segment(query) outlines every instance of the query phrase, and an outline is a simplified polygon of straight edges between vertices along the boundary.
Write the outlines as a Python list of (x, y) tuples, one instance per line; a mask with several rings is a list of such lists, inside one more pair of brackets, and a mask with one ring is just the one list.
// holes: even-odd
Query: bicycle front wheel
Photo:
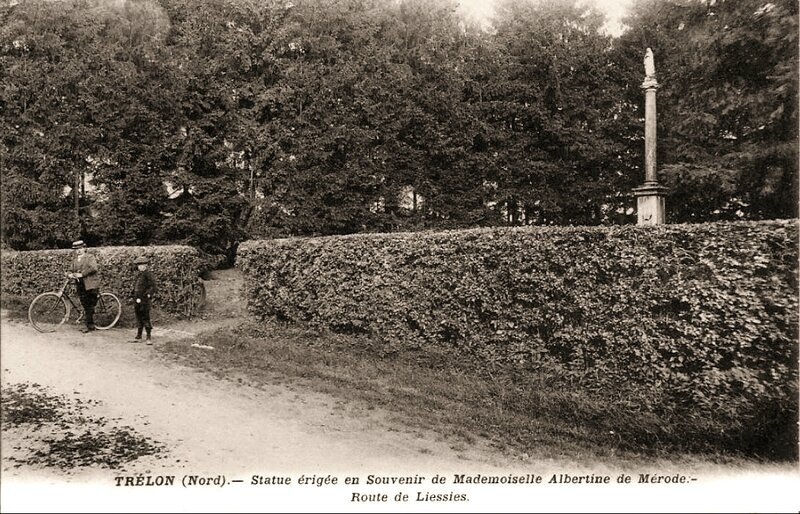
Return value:
[(69, 314), (69, 308), (65, 299), (57, 293), (51, 292), (47, 292), (36, 297), (29, 306), (28, 317), (30, 323), (37, 331), (45, 333), (52, 332), (59, 328), (67, 319)]
[(98, 301), (95, 307), (94, 316), (95, 327), (100, 330), (106, 330), (112, 328), (120, 318), (122, 310), (121, 303), (117, 297), (111, 293), (101, 293), (98, 298)]

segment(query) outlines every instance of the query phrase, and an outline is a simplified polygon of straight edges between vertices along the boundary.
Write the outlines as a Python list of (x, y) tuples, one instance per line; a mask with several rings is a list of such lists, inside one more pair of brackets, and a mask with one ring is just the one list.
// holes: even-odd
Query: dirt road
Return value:
[[(410, 432), (386, 424), (385, 414), (375, 410), (363, 411), (354, 417), (336, 399), (307, 391), (296, 391), (280, 386), (252, 387), (214, 378), (205, 373), (171, 362), (152, 347), (129, 343), (130, 331), (116, 330), (82, 335), (74, 326), (51, 334), (40, 334), (26, 325), (3, 320), (2, 325), (2, 354), (3, 384), (29, 382), (42, 384), (55, 393), (99, 401), (91, 414), (111, 419), (118, 418), (141, 433), (165, 444), (170, 456), (157, 462), (146, 458), (129, 466), (129, 470), (143, 472), (177, 465), (194, 473), (246, 473), (267, 469), (279, 469), (286, 472), (411, 471), (463, 467), (465, 459), (482, 467), (509, 466), (509, 461), (478, 449), (452, 450), (446, 441), (436, 441), (434, 435)], [(161, 339), (189, 337), (189, 328), (160, 330)], [(69, 479), (103, 472), (98, 470), (75, 470)], [(6, 473), (28, 473), (32, 471), (8, 469)]]
[[(32, 484), (46, 483), (50, 492), (69, 485), (101, 484), (106, 492), (114, 488), (114, 478), (141, 474), (153, 476), (194, 474), (206, 476), (226, 475), (226, 480), (243, 480), (248, 486), (254, 474), (291, 476), (310, 475), (424, 475), (461, 473), (506, 475), (511, 472), (547, 474), (556, 472), (613, 474), (602, 462), (528, 461), (504, 455), (485, 447), (456, 445), (439, 434), (404, 428), (379, 409), (358, 409), (329, 396), (279, 385), (255, 388), (220, 379), (181, 365), (160, 354), (155, 347), (129, 343), (129, 329), (82, 334), (72, 325), (52, 334), (40, 334), (26, 324), (2, 319), (0, 345), (3, 384), (39, 383), (54, 394), (96, 402), (88, 405), (88, 415), (114, 420), (165, 446), (163, 457), (147, 456), (127, 464), (123, 472), (94, 467), (65, 471), (32, 466), (12, 467), (7, 458), (26, 445), (25, 436), (10, 430), (3, 433), (3, 498), (31, 498)], [(273, 501), (293, 501), (279, 509), (343, 510), (354, 508), (392, 510), (392, 505), (352, 502), (351, 491), (338, 488), (309, 489), (308, 497), (291, 488), (271, 489)], [(472, 494), (470, 509), (491, 508), (501, 499), (506, 509), (514, 505), (515, 496), (531, 494), (519, 488), (498, 497), (488, 488)], [(797, 474), (785, 466), (757, 466), (734, 473), (768, 472), (796, 483)], [(160, 338), (186, 338), (202, 326), (187, 324), (160, 330)], [(145, 496), (134, 496), (121, 505), (114, 494), (112, 506), (103, 503), (105, 510), (133, 510)], [(732, 473), (723, 467), (702, 465), (692, 471), (685, 463), (676, 466), (688, 473)], [(203, 492), (190, 497), (208, 506), (233, 499)], [(52, 511), (46, 495), (29, 504)], [(550, 490), (537, 496), (560, 498), (561, 491)], [(75, 510), (88, 510), (80, 498), (75, 498)], [(660, 463), (659, 471), (676, 470), (675, 465)], [(677, 498), (669, 489), (661, 489), (666, 496)], [(423, 502), (418, 509), (432, 509), (431, 504)], [(529, 510), (524, 503), (510, 510)], [(446, 503), (450, 510), (460, 508), (454, 503)], [(162, 509), (174, 510), (159, 500)], [(173, 507), (188, 508), (188, 502)], [(250, 509), (265, 510), (257, 504)], [(10, 506), (29, 505), (24, 501)]]

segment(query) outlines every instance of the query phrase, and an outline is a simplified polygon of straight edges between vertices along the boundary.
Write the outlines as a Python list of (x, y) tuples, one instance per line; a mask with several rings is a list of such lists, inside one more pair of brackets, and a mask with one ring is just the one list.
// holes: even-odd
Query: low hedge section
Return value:
[[(207, 264), (197, 249), (187, 246), (160, 246), (134, 247), (129, 246), (88, 248), (88, 252), (96, 257), (100, 271), (101, 291), (111, 292), (117, 295), (124, 304), (130, 302), (137, 270), (133, 262), (136, 257), (143, 255), (150, 259), (150, 269), (157, 283), (157, 294), (154, 300), (154, 306), (166, 312), (177, 313), (183, 312), (190, 299), (186, 286), (199, 280), (199, 274)], [(0, 257), (0, 268), (2, 272), (2, 284), (0, 289), (3, 295), (31, 299), (43, 292), (58, 290), (63, 284), (73, 256), (73, 250), (44, 250), (40, 251), (4, 251)]]
[(237, 264), (245, 275), (244, 290), (250, 310), (259, 317), (303, 322), (337, 331), (368, 333), (380, 339), (383, 352), (442, 352), (490, 373), (504, 369), (527, 374), (531, 379), (612, 402), (615, 406), (662, 415), (704, 418), (703, 430), (729, 430), (723, 434), (697, 434), (701, 437), (734, 438), (766, 437), (787, 427), (796, 433), (798, 362), (798, 226), (796, 220), (640, 227), (549, 227), (481, 229), (459, 231), (356, 235), (337, 237), (251, 241), (239, 245)]

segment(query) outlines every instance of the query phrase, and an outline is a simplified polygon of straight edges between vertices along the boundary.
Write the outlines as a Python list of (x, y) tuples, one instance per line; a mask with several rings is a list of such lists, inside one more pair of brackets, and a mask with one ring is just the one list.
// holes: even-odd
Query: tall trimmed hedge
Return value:
[(723, 419), (796, 416), (798, 367), (798, 225), (795, 220), (644, 227), (553, 227), (486, 229), (424, 233), (373, 234), (323, 238), (252, 241), (240, 244), (237, 264), (246, 275), (244, 291), (251, 311), (260, 317), (299, 321), (336, 330), (372, 334), (383, 341), (385, 351), (442, 351), (491, 370), (506, 367), (602, 397), (633, 409), (675, 413), (687, 408)]
[[(130, 299), (137, 270), (133, 262), (136, 257), (143, 255), (149, 257), (151, 270), (157, 283), (157, 293), (154, 305), (168, 312), (182, 312), (190, 299), (186, 286), (199, 280), (199, 274), (206, 265), (198, 250), (187, 246), (174, 245), (138, 247), (125, 246), (88, 248), (88, 252), (96, 257), (100, 271), (101, 290), (116, 294), (123, 303)], [(39, 251), (3, 251), (0, 257), (0, 267), (2, 274), (1, 292), (5, 295), (11, 295), (31, 299), (42, 292), (56, 290), (62, 286), (65, 279), (64, 274), (69, 268), (73, 254), (73, 250), (43, 250)]]

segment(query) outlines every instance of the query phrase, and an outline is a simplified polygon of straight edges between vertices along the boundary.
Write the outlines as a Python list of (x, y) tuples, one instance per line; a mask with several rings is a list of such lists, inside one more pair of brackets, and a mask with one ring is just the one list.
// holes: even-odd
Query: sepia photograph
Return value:
[(798, 0), (0, 0), (0, 512), (799, 512), (800, 479), (798, 426), (800, 338), (798, 128)]

